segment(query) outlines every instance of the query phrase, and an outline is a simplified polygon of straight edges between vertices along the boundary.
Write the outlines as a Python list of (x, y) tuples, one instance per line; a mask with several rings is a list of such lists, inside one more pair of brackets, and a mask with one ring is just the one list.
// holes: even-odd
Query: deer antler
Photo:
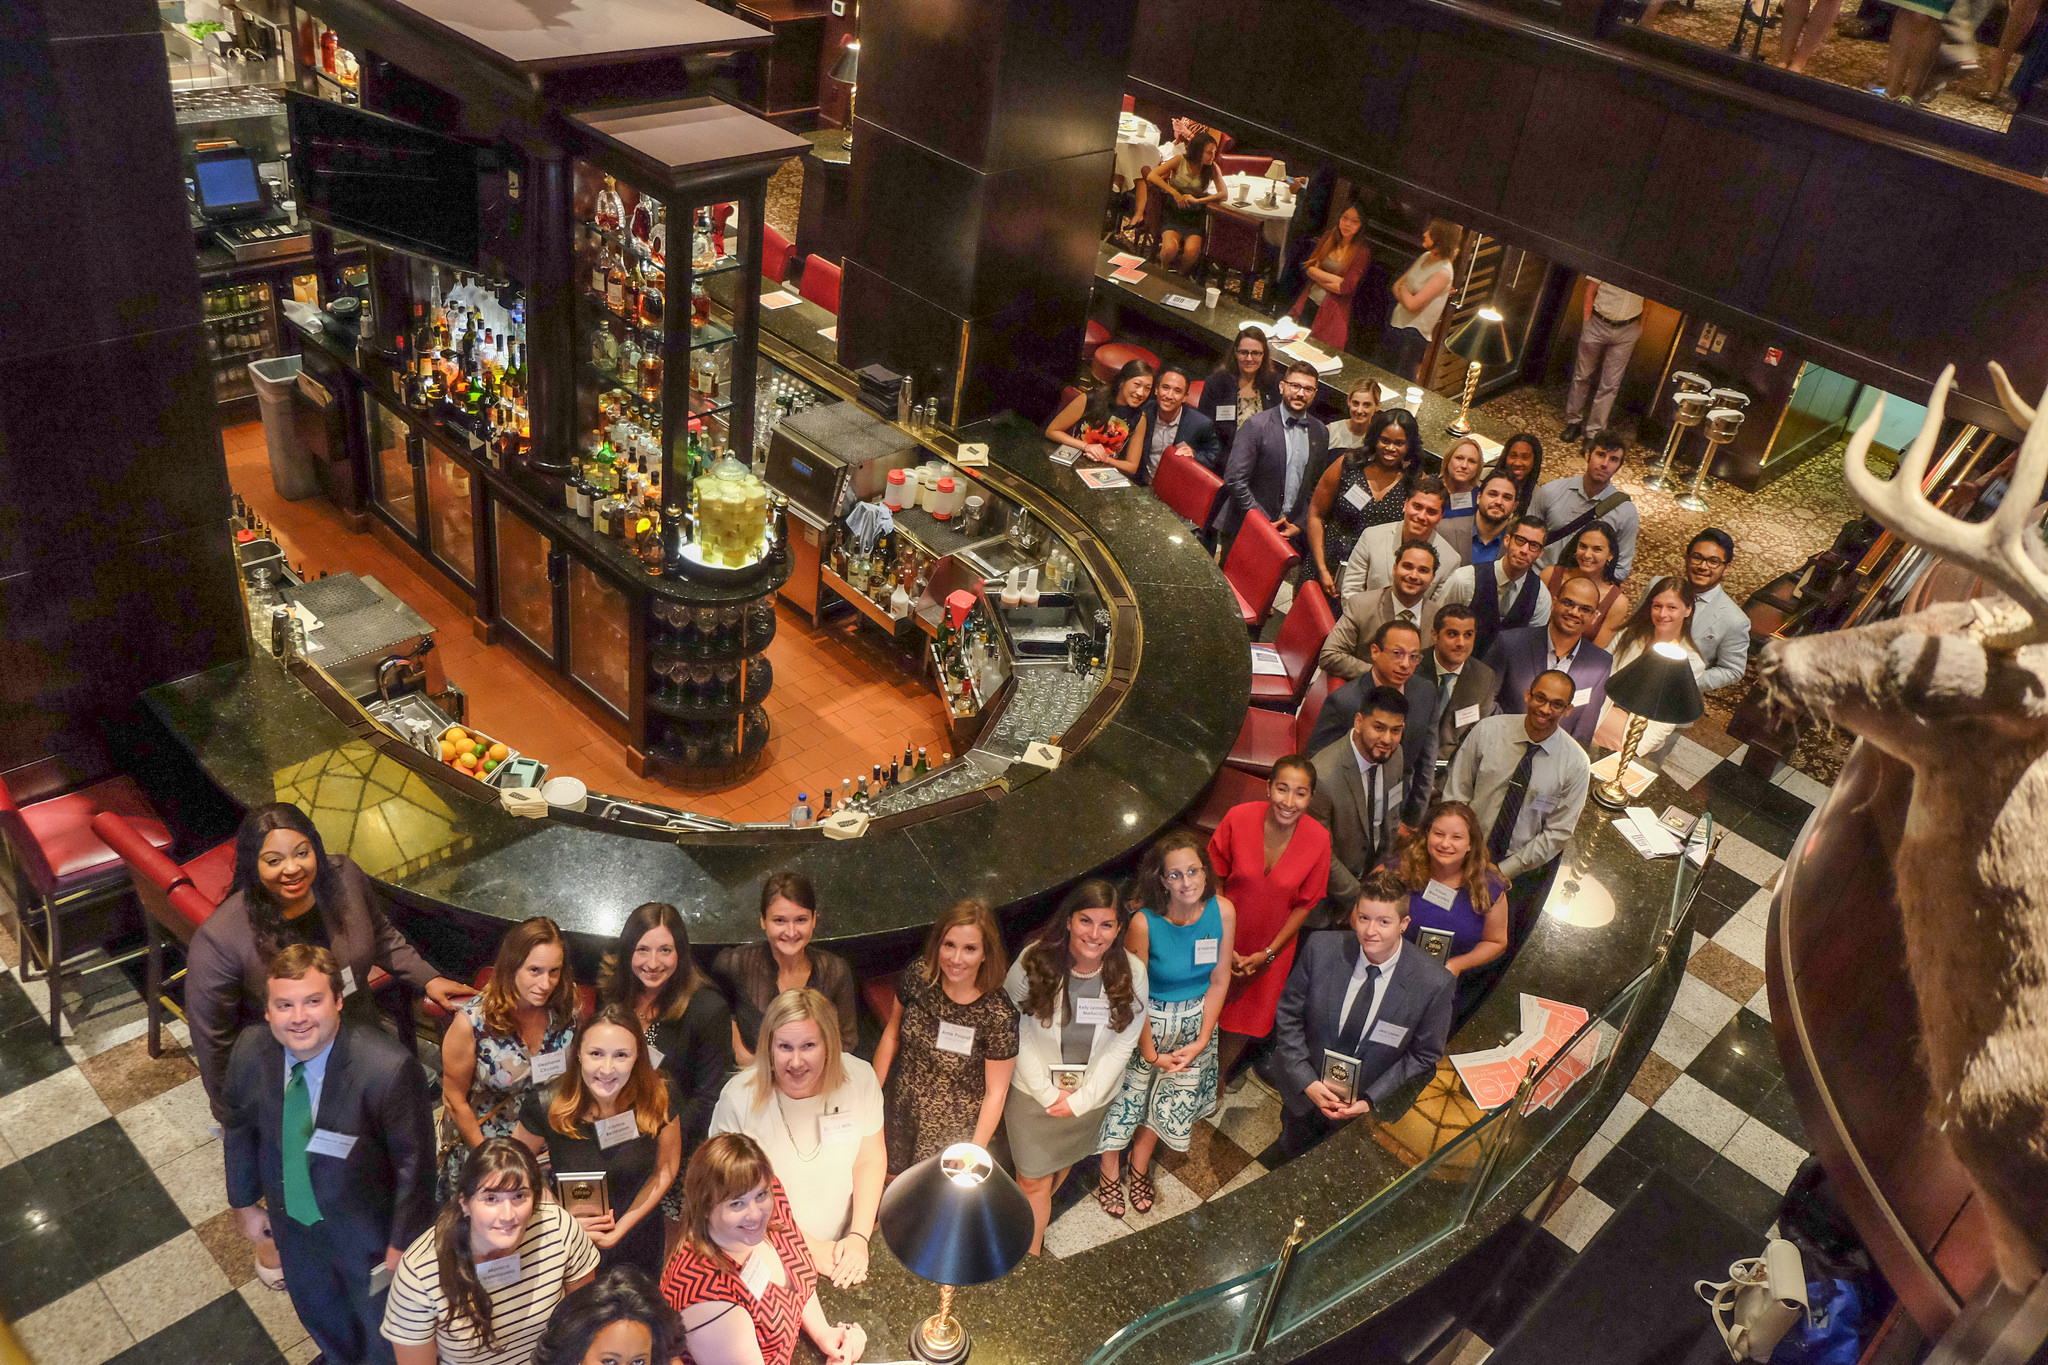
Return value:
[[(2031, 425), (2021, 447), (2007, 496), (1989, 522), (1965, 523), (1932, 507), (1921, 489), (1939, 435), (1955, 366), (1943, 370), (1927, 408), (1925, 420), (1890, 481), (1880, 480), (1866, 468), (1866, 455), (1882, 419), (1883, 398), (1850, 440), (1845, 457), (1845, 476), (1853, 494), (1866, 510), (1907, 541), (1974, 571), (1998, 586), (2029, 616), (2028, 625), (1984, 638), (1986, 648), (2007, 649), (2048, 641), (2048, 573), (2029, 551), (2028, 541), (2035, 536), (2032, 511), (2044, 484), (2048, 484), (2048, 423)], [(2010, 390), (2001, 372), (1997, 377), (2002, 395)]]
[(2000, 402), (2014, 422), (2023, 432), (2031, 430), (2037, 411), (2023, 401), (2011, 384), (2005, 371), (1995, 360), (1988, 364)]

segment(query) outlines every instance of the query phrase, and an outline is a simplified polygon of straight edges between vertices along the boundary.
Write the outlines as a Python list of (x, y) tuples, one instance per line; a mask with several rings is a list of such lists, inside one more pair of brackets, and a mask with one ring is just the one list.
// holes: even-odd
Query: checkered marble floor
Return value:
[[(204, 1359), (211, 1365), (303, 1365), (316, 1353), (285, 1297), (263, 1289), (226, 1203), (221, 1152), (180, 1025), (164, 1058), (147, 1057), (140, 996), (122, 971), (85, 977), (85, 994), (66, 993), (67, 1041), (52, 1045), (42, 1022), (47, 987), (19, 978), (14, 942), (0, 937), (0, 1170), (0, 1309), (37, 1365), (146, 1365)], [(1649, 1057), (1611, 1117), (1575, 1161), (1562, 1198), (1543, 1226), (1570, 1252), (1578, 1252), (1654, 1166), (1677, 1174), (1761, 1233), (1810, 1145), (1787, 1092), (1769, 1025), (1762, 961), (1770, 889), (1807, 813), (1826, 790), (1795, 771), (1767, 784), (1706, 749), (1683, 739), (1665, 767), (1731, 831), (1701, 888), (1686, 978)], [(1052, 1256), (1070, 1256), (1174, 1217), (1268, 1173), (1256, 1157), (1279, 1135), (1279, 1099), (1251, 1071), (1198, 1129), (1188, 1154), (1160, 1153), (1154, 1168), (1159, 1201), (1151, 1213), (1110, 1220), (1093, 1200), (1094, 1165), (1078, 1170), (1061, 1194), (1045, 1245)]]

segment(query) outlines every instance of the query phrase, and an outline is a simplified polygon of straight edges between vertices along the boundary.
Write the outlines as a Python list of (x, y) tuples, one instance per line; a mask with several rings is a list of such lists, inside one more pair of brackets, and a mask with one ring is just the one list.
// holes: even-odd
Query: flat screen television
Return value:
[(292, 91), (285, 97), (299, 205), (315, 222), (403, 251), (424, 255), (464, 270), (478, 270), (481, 246), (480, 178), (485, 151), (455, 139), (387, 117)]

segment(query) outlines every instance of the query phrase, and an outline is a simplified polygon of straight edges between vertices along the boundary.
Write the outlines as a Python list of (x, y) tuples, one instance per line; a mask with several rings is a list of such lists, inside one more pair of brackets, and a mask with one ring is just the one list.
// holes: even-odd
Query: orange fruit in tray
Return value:
[(509, 755), (509, 747), (502, 743), (494, 743), (489, 747), (488, 756), (494, 763), (504, 761)]
[(438, 745), (440, 758), (445, 762), (451, 762), (455, 756), (455, 746), (451, 743), (444, 741)]
[(460, 727), (451, 727), (443, 736), (444, 741), (453, 745), (460, 746), (468, 742), (470, 736)]

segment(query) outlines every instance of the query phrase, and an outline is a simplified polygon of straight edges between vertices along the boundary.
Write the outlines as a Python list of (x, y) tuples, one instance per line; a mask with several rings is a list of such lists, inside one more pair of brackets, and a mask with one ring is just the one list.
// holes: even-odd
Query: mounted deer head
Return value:
[(2042, 563), (2044, 552), (2032, 515), (2038, 492), (2048, 480), (2048, 426), (2034, 427), (2035, 411), (2019, 399), (2000, 365), (1989, 365), (2003, 406), (2026, 433), (2010, 483), (2011, 491), (1988, 522), (1965, 523), (1932, 507), (1922, 490), (1926, 472), (1938, 439), (1955, 366), (1943, 368), (1920, 429), (1890, 481), (1880, 480), (1867, 469), (1866, 456), (1885, 411), (1883, 396), (1850, 441), (1845, 456), (1845, 474), (1851, 491), (1868, 512), (1909, 543), (1977, 572), (2007, 593), (2012, 605), (1982, 623), (1976, 634), (1987, 649), (2010, 650), (2048, 640), (2048, 570)]

